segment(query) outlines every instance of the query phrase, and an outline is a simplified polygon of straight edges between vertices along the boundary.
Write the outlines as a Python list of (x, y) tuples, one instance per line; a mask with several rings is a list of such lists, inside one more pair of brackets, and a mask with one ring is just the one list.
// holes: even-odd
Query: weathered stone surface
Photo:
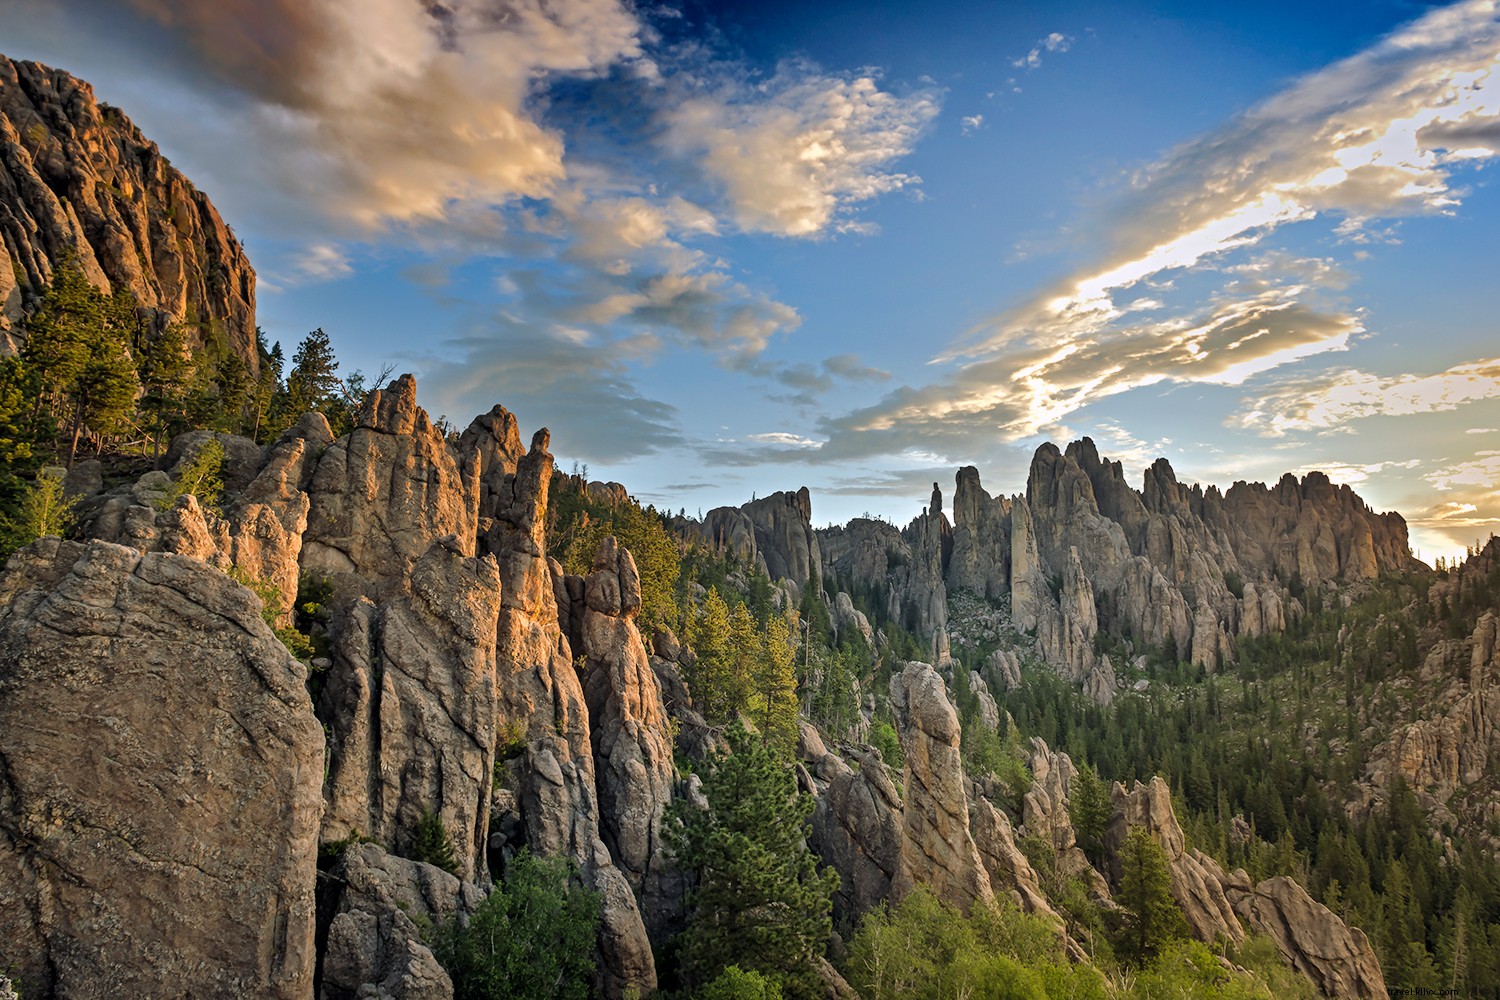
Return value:
[(746, 504), (740, 509), (752, 524), (758, 553), (770, 578), (774, 581), (789, 579), (800, 587), (806, 585), (820, 573), (821, 556), (817, 537), (811, 526), (811, 503), (809, 489), (803, 487), (795, 492), (778, 492)]
[(893, 883), (898, 881), (904, 838), (901, 799), (877, 751), (871, 749), (860, 762), (857, 770), (849, 768), (836, 756), (825, 752), (808, 761), (816, 773), (827, 775), (827, 787), (819, 797), (813, 816), (810, 843), (823, 862), (840, 873), (841, 883), (834, 896), (834, 913), (837, 920), (854, 920), (891, 896)]
[(994, 890), (1011, 894), (1026, 912), (1037, 914), (1055, 921), (1061, 934), (1063, 923), (1061, 918), (1050, 906), (1042, 889), (1038, 875), (1016, 844), (1009, 818), (976, 791), (969, 799), (970, 824), (975, 842)]
[(574, 663), (574, 651), (559, 622), (558, 586), (568, 593), (546, 552), (546, 513), (554, 461), (547, 449), (551, 437), (544, 428), (534, 434), (528, 451), (507, 472), (510, 424), (493, 413), (467, 430), (466, 466), (483, 472), (480, 551), (495, 557), (501, 582), (501, 600), (495, 633), (497, 724), (520, 731), (526, 745), (515, 788), (505, 789), (520, 802), (527, 844), (537, 853), (567, 856), (577, 863), (587, 883), (603, 894), (598, 990), (610, 1000), (617, 1000), (631, 990), (647, 993), (656, 987), (654, 958), (636, 898), (600, 836), (600, 815), (588, 705)]
[(1364, 781), (1371, 802), (1383, 801), (1395, 775), (1404, 778), (1436, 825), (1447, 825), (1477, 839), (1494, 841), (1487, 828), (1488, 796), (1458, 795), (1485, 781), (1494, 761), (1500, 760), (1500, 619), (1493, 610), (1483, 612), (1470, 635), (1460, 640), (1440, 640), (1429, 650), (1417, 679), (1422, 702), (1419, 719), (1397, 726), (1371, 754)]
[(311, 500), (301, 559), (302, 569), (332, 574), (350, 574), (367, 581), (399, 581), (436, 538), (453, 535), (462, 554), (471, 555), (478, 530), (478, 467), (472, 460), (461, 469), (442, 432), (431, 423), (425, 411), (416, 404), (416, 380), (407, 374), (365, 398), (351, 434), (331, 444), (319, 459), (308, 490)]
[(1302, 887), (1289, 878), (1279, 876), (1259, 883), (1251, 893), (1241, 895), (1234, 906), (1253, 932), (1270, 935), (1293, 968), (1312, 979), (1327, 996), (1341, 1000), (1384, 1000), (1388, 994), (1381, 967), (1365, 934), (1357, 928), (1349, 928), (1336, 915), (1310, 897)]
[(953, 547), (947, 574), (949, 587), (965, 589), (983, 597), (998, 598), (1010, 591), (1011, 548), (1011, 501), (1006, 497), (993, 498), (981, 487), (978, 469), (966, 465), (957, 472), (953, 511)]
[(248, 591), (196, 560), (94, 542), (85, 546), (46, 538), (14, 556), (0, 582), (0, 757), (7, 763), (0, 789), (0, 932), (26, 998), (185, 995), (307, 998), (312, 991), (315, 868), (323, 770), (323, 736), (304, 689), (305, 673), (261, 621), (259, 601)]
[(334, 628), (335, 648), (323, 700), (323, 717), (329, 721), (331, 755), (323, 838), (336, 841), (357, 830), (401, 851), (407, 848), (424, 813), (438, 814), (452, 839), (462, 878), (474, 879), (482, 869), (490, 816), (490, 798), (497, 728), (494, 636), (500, 608), (499, 574), (492, 557), (472, 558), (439, 541), (414, 564), (404, 593), (387, 596), (378, 605), (361, 596), (341, 615)]
[(841, 591), (834, 598), (832, 609), (832, 618), (835, 628), (841, 632), (849, 630), (861, 637), (867, 647), (873, 651), (875, 647), (874, 632), (865, 614), (854, 607), (852, 600), (848, 594)]
[(472, 913), (483, 899), (481, 891), (432, 866), (392, 856), (374, 844), (351, 845), (328, 876), (331, 915), (322, 961), (319, 1000), (452, 1000), (454, 985), (427, 945), (433, 931), (462, 913)]
[(1171, 871), (1171, 890), (1196, 937), (1209, 942), (1221, 936), (1238, 943), (1244, 939), (1244, 931), (1224, 891), (1225, 875), (1217, 863), (1197, 850), (1185, 850), (1185, 839), (1172, 807), (1169, 789), (1164, 780), (1157, 775), (1147, 784), (1135, 782), (1128, 791), (1117, 782), (1112, 789), (1113, 812), (1105, 837), (1105, 846), (1113, 858), (1123, 845), (1129, 829), (1139, 827), (1146, 829), (1163, 846)]
[(671, 799), (675, 775), (670, 731), (658, 684), (634, 620), (641, 603), (640, 584), (631, 555), (610, 536), (601, 543), (585, 592), (612, 594), (613, 612), (597, 606), (587, 597), (580, 630), (587, 671), (583, 689), (588, 704), (600, 811), (600, 833), (616, 864), (635, 893), (654, 936), (663, 939), (681, 907), (682, 881), (660, 836), (661, 818)]
[(206, 197), (185, 179), (119, 110), (98, 103), (90, 86), (65, 72), (0, 56), (0, 203), (7, 207), (0, 219), (0, 236), (9, 257), (0, 268), (0, 347), (12, 354), (20, 343), (16, 321), (39, 298), (60, 263), (71, 256), (91, 283), (107, 293), (124, 286), (159, 329), (171, 321), (184, 326), (190, 348), (201, 350), (220, 342), (254, 374), (259, 366), (255, 335), (255, 275), (238, 241)]
[(993, 891), (969, 829), (968, 801), (960, 750), (960, 729), (957, 714), (946, 694), (944, 682), (929, 664), (910, 663), (891, 679), (891, 705), (906, 758), (901, 877), (892, 887), (899, 896), (916, 883), (930, 886), (937, 895), (967, 912), (976, 902), (993, 899)]
[(1032, 738), (1029, 762), (1033, 780), (1023, 799), (1023, 834), (1040, 836), (1050, 841), (1056, 853), (1058, 870), (1066, 876), (1083, 879), (1095, 898), (1108, 898), (1107, 885), (1078, 846), (1069, 811), (1069, 790), (1078, 771), (1066, 753), (1051, 750), (1041, 738)]

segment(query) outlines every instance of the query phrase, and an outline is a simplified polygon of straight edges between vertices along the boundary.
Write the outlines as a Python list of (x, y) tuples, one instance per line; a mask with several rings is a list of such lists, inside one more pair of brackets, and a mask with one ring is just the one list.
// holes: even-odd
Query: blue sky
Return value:
[(1380, 508), (1402, 510), (1423, 556), (1449, 555), (1500, 525), (1500, 190), (1500, 18), (1494, 2), (1224, 3), (675, 3), (629, 6), (614, 0), (266, 0), (0, 0), (0, 51), (69, 69), (134, 118), (222, 209), (258, 267), (260, 324), (290, 352), (313, 326), (329, 332), (345, 369), (416, 371), (426, 407), (460, 425), (498, 400), (528, 429), (547, 424), (559, 460), (623, 482), (642, 500), (690, 513), (808, 484), (818, 524), (871, 512), (904, 524), (959, 465), (976, 464), (990, 492), (1019, 492), (1035, 445), (1090, 434), (1138, 485), (1141, 468), (1164, 454), (1182, 479), (1222, 485), (1321, 468)]

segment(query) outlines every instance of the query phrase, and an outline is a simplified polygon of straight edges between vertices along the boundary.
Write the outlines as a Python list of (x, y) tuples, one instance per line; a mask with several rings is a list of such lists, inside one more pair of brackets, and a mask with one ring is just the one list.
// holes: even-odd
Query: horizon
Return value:
[(1168, 458), (1180, 481), (1221, 488), (1317, 471), (1407, 521), (1414, 553), (1453, 561), (1500, 526), (1500, 326), (1492, 306), (1500, 201), (1487, 168), (1500, 152), (1500, 22), (1495, 3), (1142, 4), (905, 5), (684, 3), (641, 10), (609, 0), (569, 0), (541, 8), (476, 1), (440, 8), (383, 0), (359, 14), (331, 1), (228, 12), (210, 1), (124, 7), (93, 0), (11, 0), (6, 55), (44, 62), (77, 76), (131, 118), (222, 212), (258, 270), (258, 322), (289, 356), (310, 329), (329, 333), (344, 372), (413, 371), (426, 409), (459, 425), (498, 401), (529, 431), (548, 426), (560, 469), (574, 462), (661, 509), (707, 510), (807, 485), (818, 524), (871, 515), (905, 525), (938, 482), (949, 499), (956, 469), (973, 464), (992, 496), (1022, 492), (1035, 447), (1091, 437), (1135, 489), (1156, 457)]

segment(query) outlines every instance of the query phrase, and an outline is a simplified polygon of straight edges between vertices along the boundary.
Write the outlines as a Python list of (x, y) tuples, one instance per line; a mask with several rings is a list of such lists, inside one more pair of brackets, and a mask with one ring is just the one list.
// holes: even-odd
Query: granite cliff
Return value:
[(255, 275), (238, 240), (213, 206), (117, 108), (98, 102), (90, 85), (61, 70), (0, 56), (0, 233), (9, 262), (0, 269), (0, 349), (13, 354), (20, 345), (18, 322), (38, 299), (60, 262), (72, 258), (90, 282), (107, 294), (124, 287), (155, 324), (182, 323), (191, 348), (209, 347), (240, 357), (255, 372)]

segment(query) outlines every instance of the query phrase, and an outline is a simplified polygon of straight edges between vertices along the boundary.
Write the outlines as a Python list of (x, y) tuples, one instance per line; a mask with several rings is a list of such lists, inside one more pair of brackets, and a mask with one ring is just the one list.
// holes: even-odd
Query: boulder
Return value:
[(1339, 917), (1311, 898), (1299, 884), (1280, 875), (1257, 884), (1252, 892), (1240, 894), (1234, 907), (1252, 931), (1271, 937), (1294, 969), (1310, 978), (1326, 996), (1340, 1000), (1383, 1000), (1389, 995), (1379, 963), (1364, 932), (1347, 926)]
[(326, 879), (324, 892), (333, 898), (322, 962), (319, 1000), (355, 1000), (368, 996), (385, 1000), (453, 1000), (453, 983), (428, 946), (434, 931), (461, 914), (472, 913), (483, 899), (482, 891), (432, 866), (392, 856), (373, 843), (349, 845)]
[(0, 794), (0, 931), (25, 996), (241, 996), (305, 998), (311, 995), (314, 967), (314, 892), (323, 771), (323, 734), (305, 692), (306, 669), (290, 656), (261, 618), (259, 599), (199, 560), (96, 542), (84, 545), (44, 539), (14, 555), (0, 581), (0, 755), (7, 763)]

